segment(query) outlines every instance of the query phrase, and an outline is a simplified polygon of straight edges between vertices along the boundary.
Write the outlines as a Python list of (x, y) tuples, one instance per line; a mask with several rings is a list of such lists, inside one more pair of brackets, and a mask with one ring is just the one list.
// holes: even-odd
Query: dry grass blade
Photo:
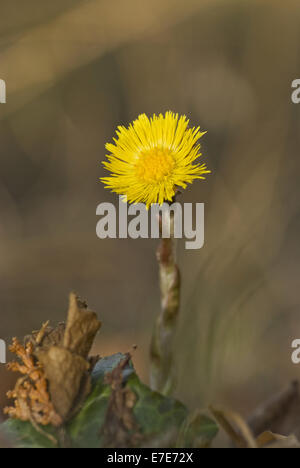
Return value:
[[(258, 448), (257, 444), (251, 430), (248, 425), (242, 417), (236, 413), (230, 411), (226, 411), (218, 410), (210, 406), (210, 410), (215, 418), (219, 424), (228, 435), (238, 448)], [(236, 426), (237, 430), (233, 427)]]

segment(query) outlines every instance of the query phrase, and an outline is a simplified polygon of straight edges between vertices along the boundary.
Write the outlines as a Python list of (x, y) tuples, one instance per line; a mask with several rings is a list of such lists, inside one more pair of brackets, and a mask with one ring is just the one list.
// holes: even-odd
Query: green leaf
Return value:
[[(131, 364), (123, 371), (123, 376), (128, 386), (137, 395), (137, 400), (133, 412), (142, 435), (147, 441), (154, 437), (160, 437), (170, 433), (177, 435), (178, 430), (187, 415), (187, 411), (184, 405), (173, 399), (165, 397), (153, 391), (145, 385), (141, 383)], [(111, 390), (109, 386), (104, 383), (104, 377), (106, 373), (112, 372), (125, 357), (121, 353), (108, 358), (102, 359), (96, 367), (93, 373), (93, 377), (94, 387), (92, 393), (86, 401), (81, 411), (74, 419), (68, 428), (68, 432), (75, 446), (89, 448), (102, 446), (101, 430), (104, 423)]]
[[(93, 371), (92, 375), (93, 391), (87, 399), (80, 412), (72, 421), (68, 426), (67, 431), (75, 447), (84, 448), (94, 448), (101, 447), (103, 441), (101, 436), (101, 432), (105, 419), (111, 392), (110, 387), (104, 383), (105, 375), (112, 372), (125, 358), (126, 356), (118, 352), (117, 354), (103, 358), (97, 363)], [(128, 365), (123, 373), (124, 381), (134, 370), (132, 365)]]
[(218, 427), (214, 421), (204, 414), (197, 411), (193, 414), (189, 415), (182, 426), (178, 440), (177, 447), (186, 448), (209, 448), (213, 440), (218, 433)]
[[(208, 446), (217, 432), (216, 424), (205, 416), (189, 418), (187, 408), (177, 400), (162, 395), (153, 391), (139, 380), (130, 362), (123, 371), (123, 379), (130, 390), (135, 394), (137, 399), (133, 408), (133, 412), (141, 437), (141, 446), (160, 447), (176, 447), (179, 440), (183, 447), (193, 447), (197, 444), (203, 446)], [(15, 446), (25, 448), (55, 448), (55, 444), (48, 439), (49, 435), (60, 440), (63, 446), (62, 438), (74, 448), (101, 448), (104, 444), (102, 431), (106, 418), (111, 392), (110, 386), (105, 383), (105, 375), (112, 372), (127, 356), (120, 353), (100, 360), (95, 367), (92, 377), (93, 387), (81, 410), (64, 429), (64, 436), (62, 437), (62, 431), (57, 431), (53, 428), (41, 428), (48, 436), (37, 431), (31, 423), (14, 420), (7, 421), (2, 427), (11, 439), (16, 441)]]
[(143, 434), (147, 436), (156, 436), (163, 435), (175, 429), (175, 433), (187, 416), (187, 410), (183, 404), (172, 398), (166, 397), (152, 390), (140, 381), (136, 374), (133, 374), (128, 381), (128, 385), (135, 394), (137, 395), (138, 399), (133, 411), (139, 425)]
[(67, 427), (67, 431), (75, 447), (82, 448), (94, 448), (101, 447), (101, 429), (104, 423), (110, 395), (111, 389), (100, 382), (98, 382), (91, 395), (89, 396), (80, 412)]
[[(4, 433), (15, 448), (57, 448), (57, 445), (46, 436), (36, 430), (33, 425), (29, 422), (25, 422), (15, 419), (10, 419), (3, 423), (1, 427)], [(51, 437), (56, 438), (55, 430), (51, 427), (43, 427), (43, 431)]]

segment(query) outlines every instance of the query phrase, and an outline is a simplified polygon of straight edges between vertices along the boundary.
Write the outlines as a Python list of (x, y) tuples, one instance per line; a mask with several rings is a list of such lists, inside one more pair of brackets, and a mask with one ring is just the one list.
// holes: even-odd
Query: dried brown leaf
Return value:
[(283, 441), (281, 440), (286, 440), (286, 437), (276, 434), (275, 434), (270, 431), (266, 431), (257, 437), (256, 441), (259, 448), (263, 448), (269, 445), (274, 442)]
[(238, 414), (231, 411), (217, 410), (211, 406), (210, 409), (213, 415), (219, 424), (238, 448), (258, 448), (256, 441), (254, 437), (250, 428), (243, 418)]
[(296, 437), (292, 435), (288, 437), (277, 434), (275, 434), (270, 431), (266, 431), (260, 435), (257, 439), (257, 444), (259, 448), (300, 448), (300, 444)]
[(91, 388), (90, 373), (98, 358), (87, 358), (95, 336), (101, 325), (95, 313), (87, 309), (87, 305), (72, 292), (70, 299), (67, 324), (60, 323), (56, 329), (49, 327), (49, 322), (45, 323), (39, 331), (34, 332), (29, 336), (25, 338), (25, 349), (15, 340), (12, 349), (22, 361), (9, 364), (9, 369), (18, 372), (25, 376), (18, 380), (15, 390), (9, 393), (9, 397), (15, 399), (15, 406), (6, 409), (6, 413), (13, 417), (26, 421), (30, 421), (35, 425), (46, 425), (51, 424), (57, 427), (70, 419), (77, 411), (89, 393)]
[(276, 449), (280, 449), (289, 448), (287, 449), (295, 448), (299, 449), (300, 447), (300, 443), (296, 436), (292, 435), (288, 437), (282, 437), (284, 436), (279, 437), (272, 443), (265, 447), (263, 448)]
[(106, 383), (110, 385), (112, 390), (106, 416), (104, 426), (102, 432), (105, 438), (105, 446), (110, 447), (133, 447), (139, 444), (142, 438), (141, 434), (139, 432), (139, 428), (133, 413), (133, 409), (136, 402), (136, 395), (124, 384), (123, 377), (123, 371), (129, 363), (131, 358), (130, 354), (127, 354), (126, 358), (109, 374), (106, 377)]
[(81, 301), (74, 293), (70, 293), (70, 300), (67, 323), (64, 338), (64, 347), (84, 358), (87, 358), (93, 344), (93, 342), (97, 333), (101, 327), (101, 323), (98, 319), (96, 314), (88, 309), (86, 303)]
[[(75, 403), (78, 398), (84, 383), (90, 379), (88, 374), (89, 364), (83, 357), (76, 355), (64, 348), (52, 346), (48, 351), (39, 351), (38, 358), (44, 368), (46, 377), (49, 383), (50, 396), (54, 406), (59, 415), (66, 421), (71, 413)], [(88, 384), (82, 397), (86, 397), (90, 387)]]

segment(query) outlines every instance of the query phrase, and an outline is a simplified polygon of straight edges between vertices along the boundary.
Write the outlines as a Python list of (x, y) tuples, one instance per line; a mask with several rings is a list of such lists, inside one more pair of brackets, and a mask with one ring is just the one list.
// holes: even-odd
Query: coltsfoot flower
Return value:
[(179, 187), (184, 189), (196, 179), (205, 179), (205, 174), (211, 173), (205, 164), (199, 164), (194, 162), (201, 156), (199, 140), (206, 132), (201, 132), (200, 127), (188, 128), (189, 120), (185, 117), (167, 111), (165, 115), (154, 115), (149, 119), (145, 114), (141, 115), (127, 128), (119, 126), (116, 132), (118, 138), (114, 138), (114, 143), (107, 143), (106, 148), (110, 153), (103, 164), (112, 175), (101, 179), (107, 188), (120, 195), (130, 203), (145, 203), (148, 209), (152, 204), (157, 203), (161, 204), (165, 201), (172, 201), (176, 192)]

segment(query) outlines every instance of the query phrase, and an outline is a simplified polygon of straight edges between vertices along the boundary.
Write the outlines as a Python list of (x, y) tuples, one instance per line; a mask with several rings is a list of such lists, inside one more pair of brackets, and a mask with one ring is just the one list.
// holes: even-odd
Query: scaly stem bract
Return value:
[[(174, 360), (174, 338), (176, 331), (180, 300), (180, 274), (179, 269), (176, 263), (175, 252), (175, 243), (173, 235), (174, 231), (174, 217), (170, 216), (167, 221), (171, 224), (171, 234), (170, 238), (162, 238), (157, 253), (157, 258), (159, 266), (159, 273), (161, 296), (161, 311), (155, 323), (150, 350), (151, 367), (150, 376), (150, 384), (152, 389), (165, 395), (169, 395), (173, 391), (175, 383)], [(160, 216), (160, 226), (165, 221)]]

